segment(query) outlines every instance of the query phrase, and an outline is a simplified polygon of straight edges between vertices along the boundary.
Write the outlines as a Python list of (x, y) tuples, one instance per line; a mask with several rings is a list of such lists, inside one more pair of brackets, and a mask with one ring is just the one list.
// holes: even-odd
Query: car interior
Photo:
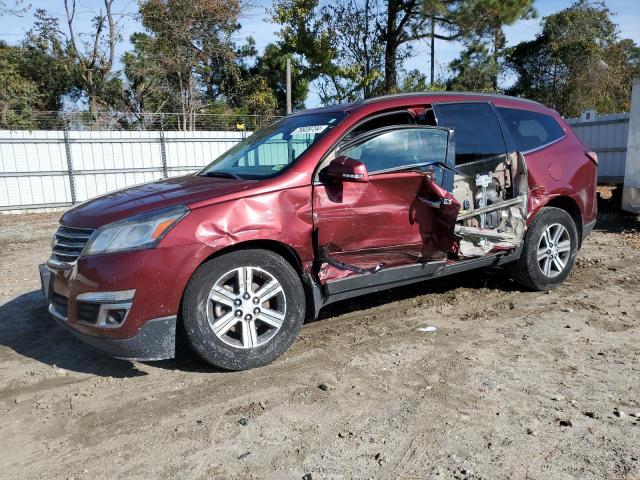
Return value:
[[(341, 143), (345, 144), (368, 132), (386, 127), (406, 125), (420, 125), (452, 128), (454, 132), (454, 142), (456, 150), (455, 175), (452, 194), (461, 207), (455, 229), (458, 241), (452, 254), (455, 259), (471, 258), (499, 251), (515, 249), (524, 236), (526, 214), (527, 176), (525, 160), (521, 154), (507, 152), (498, 121), (491, 106), (486, 103), (436, 105), (381, 113), (362, 123), (347, 134)], [(392, 157), (402, 154), (396, 145), (388, 144), (369, 155), (367, 164), (370, 168), (369, 158), (379, 159), (379, 170)], [(472, 115), (476, 115), (477, 121), (473, 121)]]

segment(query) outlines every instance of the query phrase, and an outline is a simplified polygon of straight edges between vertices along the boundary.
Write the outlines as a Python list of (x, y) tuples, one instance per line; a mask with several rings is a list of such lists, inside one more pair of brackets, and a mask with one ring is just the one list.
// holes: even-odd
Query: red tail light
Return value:
[(585, 155), (596, 165), (598, 165), (598, 157), (595, 151), (585, 151)]

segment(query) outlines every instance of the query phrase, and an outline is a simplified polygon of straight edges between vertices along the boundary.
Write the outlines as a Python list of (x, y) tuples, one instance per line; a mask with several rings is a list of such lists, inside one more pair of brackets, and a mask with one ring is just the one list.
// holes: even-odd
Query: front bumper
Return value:
[(114, 339), (91, 336), (77, 331), (66, 322), (58, 321), (63, 326), (82, 342), (112, 357), (128, 360), (149, 361), (169, 359), (175, 357), (176, 316), (150, 320), (143, 325), (137, 334), (130, 338), (124, 339)]
[(46, 265), (39, 265), (42, 291), (48, 302), (48, 310), (52, 317), (81, 341), (108, 355), (121, 359), (146, 361), (167, 359), (175, 357), (176, 319), (176, 314), (148, 320), (141, 324), (134, 335), (124, 338), (116, 338), (98, 334), (102, 332), (109, 336), (111, 329), (101, 329), (95, 328), (91, 330), (91, 334), (79, 329), (84, 327), (69, 320), (69, 310), (61, 307), (53, 298), (52, 273)]

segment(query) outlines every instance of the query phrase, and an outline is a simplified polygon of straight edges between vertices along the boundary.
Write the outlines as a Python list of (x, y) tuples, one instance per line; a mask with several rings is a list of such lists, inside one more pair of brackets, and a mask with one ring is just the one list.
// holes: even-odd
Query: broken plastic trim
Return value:
[(321, 263), (326, 263), (340, 270), (345, 270), (354, 272), (360, 274), (373, 274), (378, 272), (384, 267), (384, 263), (378, 263), (375, 267), (367, 268), (363, 268), (353, 265), (338, 261), (330, 257), (327, 253), (326, 248), (322, 248), (321, 253)]

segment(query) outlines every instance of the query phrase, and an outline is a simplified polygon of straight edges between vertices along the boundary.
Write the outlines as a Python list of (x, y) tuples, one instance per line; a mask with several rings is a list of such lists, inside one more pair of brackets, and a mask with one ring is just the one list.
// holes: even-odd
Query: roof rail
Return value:
[(426, 97), (431, 97), (445, 95), (455, 95), (472, 97), (501, 98), (520, 101), (543, 106), (541, 103), (524, 98), (511, 96), (500, 94), (481, 93), (475, 92), (443, 91), (437, 91), (433, 92), (414, 92), (393, 94), (376, 97), (363, 100), (356, 103), (363, 104), (368, 104), (387, 99), (400, 98), (415, 96)]

